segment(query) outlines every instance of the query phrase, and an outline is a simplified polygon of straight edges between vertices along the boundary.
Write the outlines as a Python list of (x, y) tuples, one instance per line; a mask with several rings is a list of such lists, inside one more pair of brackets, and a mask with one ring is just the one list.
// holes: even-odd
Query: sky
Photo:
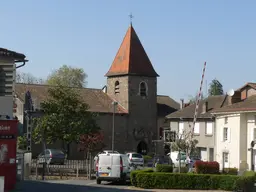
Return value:
[(88, 88), (102, 88), (106, 83), (105, 74), (111, 65), (117, 51), (130, 24), (129, 13), (133, 14), (133, 25), (155, 69), (160, 76), (158, 80), (158, 94), (167, 95), (178, 101), (182, 98), (186, 99), (195, 95), (199, 89), (204, 61), (207, 63), (203, 90), (205, 94), (210, 82), (215, 78), (221, 82), (225, 92), (231, 89), (237, 89), (247, 82), (255, 82), (256, 56), (256, 27), (255, 23), (256, 15), (256, 0), (243, 1), (237, 0), (216, 0), (212, 1), (200, 0), (163, 0), (159, 1), (147, 0), (48, 0), (41, 1), (27, 0), (19, 1), (10, 0), (1, 2), (0, 11), (0, 47), (24, 53), (29, 61), (20, 71), (30, 73), (37, 77), (46, 78), (54, 70), (65, 64), (71, 66), (83, 68), (88, 76)]

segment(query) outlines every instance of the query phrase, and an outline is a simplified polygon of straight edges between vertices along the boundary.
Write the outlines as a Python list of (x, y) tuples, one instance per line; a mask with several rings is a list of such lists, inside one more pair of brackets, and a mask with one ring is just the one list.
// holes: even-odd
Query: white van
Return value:
[[(179, 167), (179, 152), (177, 151), (171, 151), (173, 152), (167, 154), (171, 159), (172, 164), (173, 162), (174, 167)], [(186, 153), (184, 152), (180, 152), (181, 162), (181, 167), (186, 167), (187, 162)]]
[(101, 181), (119, 181), (124, 183), (125, 185), (126, 181), (130, 179), (130, 173), (132, 170), (132, 168), (127, 155), (121, 154), (114, 154), (108, 153), (110, 154), (99, 154), (98, 159), (96, 163), (96, 178), (97, 184), (101, 184)]

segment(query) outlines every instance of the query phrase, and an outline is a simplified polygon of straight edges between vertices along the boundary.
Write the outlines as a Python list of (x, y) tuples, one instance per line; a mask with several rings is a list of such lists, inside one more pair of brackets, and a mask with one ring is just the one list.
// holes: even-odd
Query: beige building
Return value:
[[(126, 34), (113, 62), (109, 70), (106, 74), (107, 84), (103, 89), (95, 89), (85, 88), (79, 90), (84, 100), (90, 107), (90, 111), (97, 112), (100, 114), (97, 122), (104, 132), (106, 149), (111, 149), (111, 138), (113, 122), (112, 120), (114, 108), (113, 102), (119, 102), (115, 109), (115, 149), (121, 152), (130, 151), (136, 151), (140, 153), (147, 153), (153, 150), (154, 146), (152, 141), (159, 138), (158, 128), (164, 123), (166, 115), (176, 111), (179, 107), (179, 103), (167, 96), (157, 96), (157, 77), (159, 76), (154, 69), (132, 25), (128, 29)], [(16, 114), (19, 119), (23, 118), (24, 111), (23, 107), (25, 100), (25, 95), (28, 90), (30, 92), (35, 108), (39, 107), (41, 102), (47, 97), (48, 85), (38, 85), (16, 84), (15, 90), (17, 97), (18, 110)], [(83, 154), (77, 151), (77, 144), (72, 143), (70, 155), (73, 159), (83, 158)], [(34, 156), (41, 152), (43, 146), (39, 145), (32, 145), (32, 152)], [(47, 147), (61, 147), (60, 143), (52, 146)]]
[(252, 154), (250, 150), (251, 146), (251, 142), (256, 140), (256, 83), (248, 83), (241, 88), (235, 91), (233, 95), (228, 97), (228, 106), (212, 111), (212, 113), (216, 118), (216, 142), (215, 146), (216, 150), (216, 159), (220, 164), (220, 168), (237, 168), (241, 171), (255, 169), (256, 161), (256, 148), (255, 146)]
[(2, 48), (0, 48), (0, 119), (2, 118), (6, 118), (6, 116), (12, 118), (13, 116), (13, 97), (15, 74), (16, 68), (18, 68), (25, 65), (26, 61), (26, 55)]
[[(210, 96), (205, 99), (200, 101), (198, 110), (198, 114), (194, 129), (194, 134), (193, 139), (196, 139), (198, 142), (197, 147), (199, 150), (199, 155), (203, 161), (211, 161), (215, 160), (215, 152), (216, 154), (215, 143), (216, 136), (215, 119), (211, 112), (211, 111), (217, 108), (221, 108), (227, 105), (227, 101), (226, 96), (222, 95), (220, 96)], [(185, 107), (183, 103), (181, 103), (182, 109), (166, 116), (168, 120), (171, 131), (175, 131), (176, 133), (181, 134), (185, 131), (185, 133), (189, 133), (192, 129), (195, 110), (196, 104), (192, 104)]]

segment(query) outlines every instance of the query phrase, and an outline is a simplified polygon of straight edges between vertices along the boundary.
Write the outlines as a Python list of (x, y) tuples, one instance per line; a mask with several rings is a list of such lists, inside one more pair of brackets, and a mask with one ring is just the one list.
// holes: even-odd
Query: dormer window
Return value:
[(147, 90), (148, 92), (147, 88), (147, 84), (145, 82), (141, 82), (139, 88), (139, 92), (140, 96), (146, 97), (147, 95)]
[(120, 93), (119, 88), (120, 85), (118, 80), (117, 82), (116, 80), (115, 85), (115, 89), (114, 87), (115, 91), (114, 89), (115, 93), (115, 94), (119, 94)]

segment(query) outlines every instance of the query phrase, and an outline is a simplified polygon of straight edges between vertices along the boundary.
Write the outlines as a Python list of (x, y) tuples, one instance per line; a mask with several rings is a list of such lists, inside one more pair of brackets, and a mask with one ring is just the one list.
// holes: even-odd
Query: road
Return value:
[(71, 192), (69, 191), (78, 192), (82, 192), (86, 191), (95, 192), (138, 192), (142, 190), (139, 190), (131, 189), (132, 187), (128, 185), (121, 185), (109, 183), (102, 183), (101, 185), (97, 185), (95, 181), (85, 180), (67, 180), (65, 181), (61, 180), (58, 180), (54, 181), (24, 181), (18, 184), (17, 185), (17, 189), (16, 189), (11, 192), (20, 192), (24, 191), (25, 192), (29, 191), (44, 192)]

